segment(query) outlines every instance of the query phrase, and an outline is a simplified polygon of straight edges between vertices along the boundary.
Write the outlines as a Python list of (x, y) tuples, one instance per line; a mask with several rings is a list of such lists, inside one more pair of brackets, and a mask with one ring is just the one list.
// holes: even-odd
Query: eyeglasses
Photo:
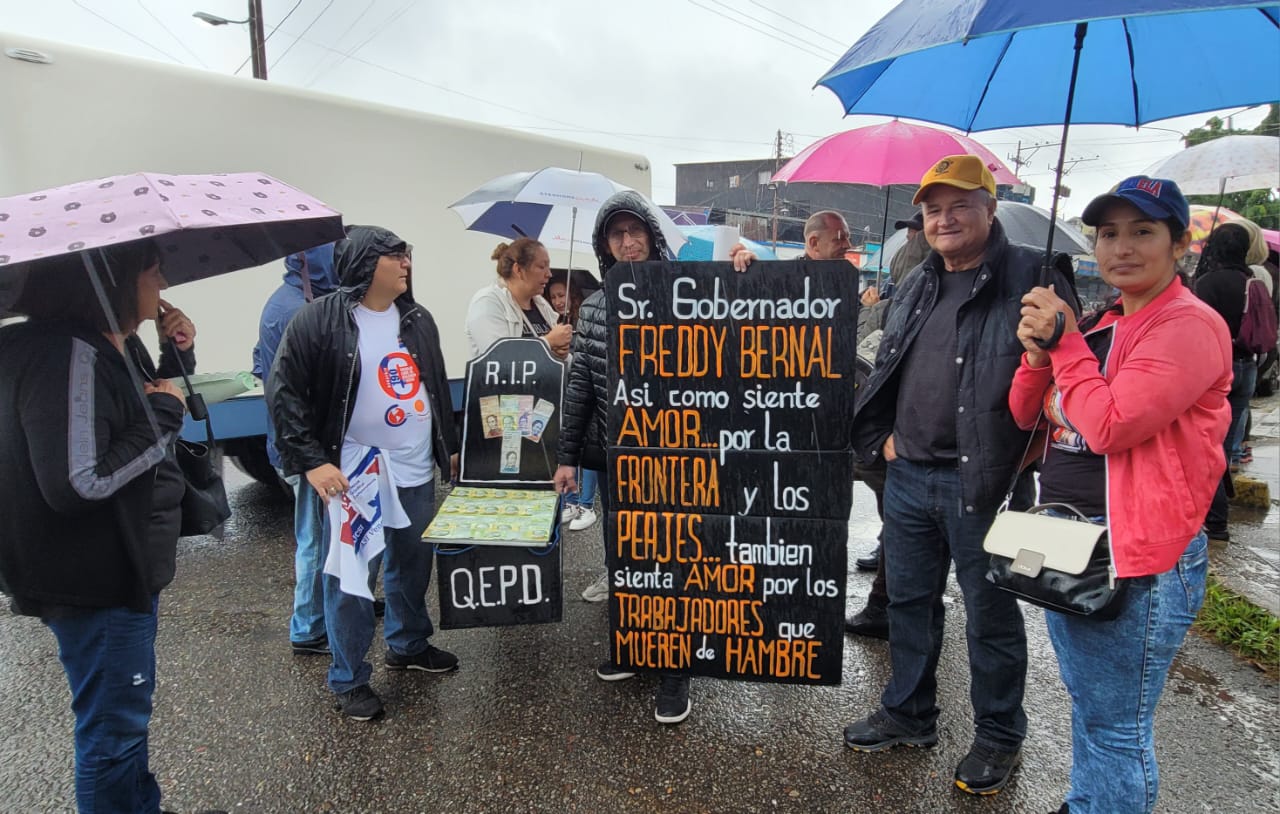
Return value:
[(401, 251), (387, 252), (382, 255), (383, 256), (394, 260), (398, 262), (402, 262), (406, 260), (411, 260), (413, 248), (411, 245), (406, 244), (405, 248)]

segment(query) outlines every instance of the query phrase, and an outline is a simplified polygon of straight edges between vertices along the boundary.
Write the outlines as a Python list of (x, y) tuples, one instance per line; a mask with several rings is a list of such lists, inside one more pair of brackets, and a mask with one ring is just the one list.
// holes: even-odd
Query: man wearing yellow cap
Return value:
[[(972, 748), (955, 770), (955, 783), (963, 792), (989, 795), (1004, 787), (1018, 762), (1027, 722), (1022, 704), (1027, 660), (1023, 621), (1015, 599), (984, 580), (989, 558), (982, 550), (983, 540), (1024, 456), (1029, 436), (1017, 428), (1007, 406), (1009, 388), (1023, 350), (1015, 334), (1023, 294), (1037, 284), (1042, 258), (1035, 250), (1010, 244), (996, 216), (995, 179), (980, 158), (968, 154), (943, 157), (925, 174), (913, 202), (920, 205), (930, 254), (896, 288), (873, 371), (857, 396), (853, 443), (863, 465), (886, 461), (883, 550), (889, 600), (889, 638), (893, 673), (876, 712), (844, 729), (846, 746), (871, 753), (902, 745), (929, 747), (937, 742), (936, 670), (942, 643), (944, 613), (943, 594), (952, 560), (964, 599), (975, 732)], [(1064, 277), (1054, 275), (1057, 291), (1072, 291)]]

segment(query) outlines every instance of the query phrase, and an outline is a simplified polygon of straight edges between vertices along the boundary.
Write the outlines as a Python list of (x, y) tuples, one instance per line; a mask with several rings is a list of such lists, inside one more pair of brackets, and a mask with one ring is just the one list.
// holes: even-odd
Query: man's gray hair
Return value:
[(847, 232), (847, 223), (844, 217), (840, 212), (833, 210), (824, 210), (812, 214), (805, 222), (803, 235), (806, 239), (813, 233), (825, 230), (828, 228), (827, 222), (828, 218), (835, 218), (842, 224)]

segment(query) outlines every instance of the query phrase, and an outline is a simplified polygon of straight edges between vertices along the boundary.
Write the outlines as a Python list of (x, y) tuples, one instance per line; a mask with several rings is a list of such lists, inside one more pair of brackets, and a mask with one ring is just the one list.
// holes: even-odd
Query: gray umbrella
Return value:
[[(996, 213), (1010, 241), (1038, 249), (1044, 245), (1048, 234), (1049, 212), (1033, 205), (1001, 200), (998, 204)], [(1075, 227), (1060, 221), (1056, 224), (1053, 244), (1055, 252), (1064, 252), (1070, 255), (1089, 255), (1093, 250), (1090, 240)], [(896, 231), (886, 242), (883, 267), (886, 271), (894, 255), (906, 243), (906, 229)], [(873, 270), (882, 267), (880, 253), (875, 253), (868, 260), (864, 268)]]

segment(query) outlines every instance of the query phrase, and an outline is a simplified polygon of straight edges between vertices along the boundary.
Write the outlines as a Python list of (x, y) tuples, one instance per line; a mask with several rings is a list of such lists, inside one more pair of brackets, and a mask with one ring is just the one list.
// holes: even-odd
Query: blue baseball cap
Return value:
[(1128, 203), (1155, 220), (1174, 219), (1185, 230), (1190, 222), (1189, 204), (1175, 181), (1139, 175), (1125, 179), (1112, 192), (1096, 197), (1086, 207), (1080, 219), (1087, 225), (1096, 227), (1108, 205), (1117, 201)]

